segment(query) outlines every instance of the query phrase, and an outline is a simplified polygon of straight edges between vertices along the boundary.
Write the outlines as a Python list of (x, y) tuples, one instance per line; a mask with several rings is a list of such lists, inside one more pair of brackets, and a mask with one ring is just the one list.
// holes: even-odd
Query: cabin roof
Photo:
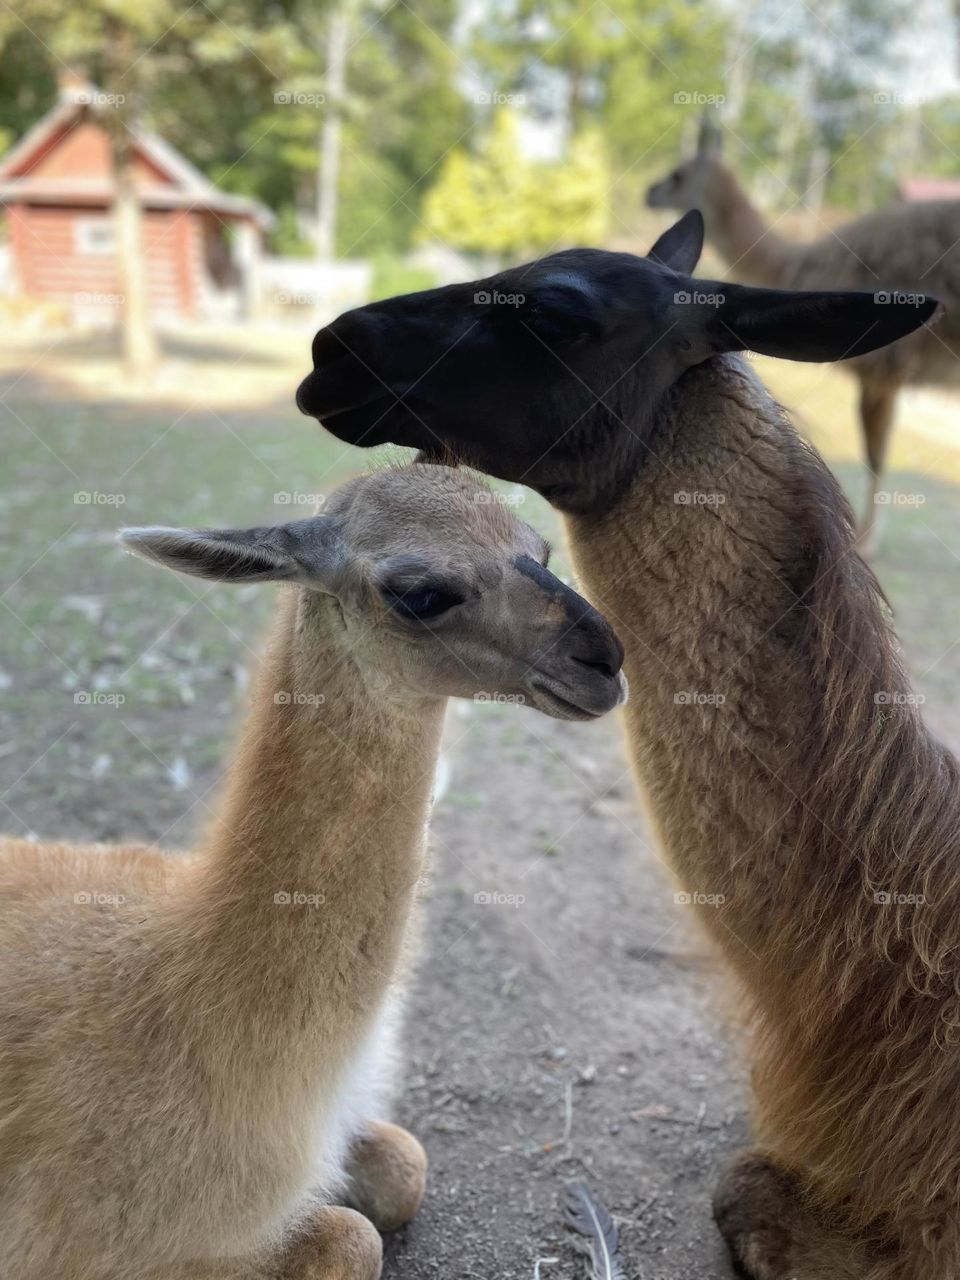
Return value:
[[(86, 119), (98, 123), (98, 117), (107, 109), (106, 98), (92, 83), (78, 83), (62, 89), (58, 103), (38, 121), (0, 161), (0, 198), (7, 204), (23, 202), (51, 205), (109, 205), (113, 201), (114, 185), (110, 171), (88, 176), (51, 176), (39, 170), (43, 162), (65, 143), (73, 130)], [(273, 226), (276, 218), (268, 208), (256, 200), (222, 191), (158, 134), (135, 127), (131, 131), (137, 156), (144, 162), (151, 177), (137, 183), (142, 201), (147, 208), (190, 208), (207, 211), (228, 219), (249, 219), (265, 230)]]
[(936, 177), (918, 177), (903, 179), (899, 184), (899, 192), (902, 199), (909, 201), (927, 201), (956, 200), (960, 199), (960, 179)]

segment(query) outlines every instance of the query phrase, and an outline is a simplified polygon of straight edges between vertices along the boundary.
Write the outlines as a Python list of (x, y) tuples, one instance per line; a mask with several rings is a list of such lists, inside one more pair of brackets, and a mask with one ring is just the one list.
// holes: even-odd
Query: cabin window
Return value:
[(76, 251), (81, 254), (104, 255), (113, 253), (115, 248), (113, 219), (108, 217), (76, 219), (74, 223), (74, 237)]

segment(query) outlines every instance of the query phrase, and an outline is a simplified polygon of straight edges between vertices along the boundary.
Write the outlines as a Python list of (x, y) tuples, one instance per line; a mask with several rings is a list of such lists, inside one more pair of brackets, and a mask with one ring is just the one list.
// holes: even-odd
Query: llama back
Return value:
[(895, 294), (935, 296), (943, 305), (942, 313), (932, 327), (920, 329), (895, 344), (849, 362), (851, 367), (870, 371), (873, 376), (897, 384), (960, 384), (960, 255), (954, 247), (960, 238), (960, 201), (933, 201), (890, 205), (843, 226), (808, 245), (800, 246), (784, 263), (783, 287), (801, 289), (859, 289), (876, 292), (879, 299)]
[[(325, 1074), (322, 1043), (303, 1065), (301, 1098), (269, 1089), (270, 1044), (264, 1041), (259, 1060), (241, 1044), (231, 1053), (226, 1032), (215, 1060), (206, 1052), (206, 1029), (219, 1018), (240, 1027), (241, 1011), (207, 1006), (216, 994), (182, 963), (184, 940), (157, 909), (159, 891), (194, 896), (193, 857), (164, 855), (144, 848), (54, 845), (4, 839), (0, 847), (0, 1069), (0, 1276), (32, 1280), (141, 1280), (152, 1268), (272, 1246), (327, 1196), (342, 1191), (347, 1146), (366, 1118), (384, 1113), (394, 1058), (395, 996), (353, 1053)], [(145, 894), (154, 916), (144, 929)]]

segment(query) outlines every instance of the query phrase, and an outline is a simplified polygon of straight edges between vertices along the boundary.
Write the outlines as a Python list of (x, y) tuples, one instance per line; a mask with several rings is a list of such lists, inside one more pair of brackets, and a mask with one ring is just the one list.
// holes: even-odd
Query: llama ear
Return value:
[(319, 516), (281, 526), (218, 530), (191, 530), (158, 526), (122, 529), (118, 535), (121, 546), (129, 552), (178, 572), (215, 581), (243, 583), (275, 581), (295, 581), (324, 590), (331, 590), (347, 557), (345, 548), (339, 537), (341, 522), (331, 517)]
[(887, 292), (801, 292), (716, 284), (718, 303), (710, 329), (710, 342), (714, 351), (750, 350), (762, 354), (797, 361), (830, 362), (862, 355), (887, 345), (917, 330), (933, 316), (940, 303), (928, 295)]
[(676, 272), (686, 275), (693, 273), (701, 254), (704, 240), (704, 220), (700, 210), (694, 209), (688, 212), (676, 223), (660, 236), (648, 254), (648, 258)]

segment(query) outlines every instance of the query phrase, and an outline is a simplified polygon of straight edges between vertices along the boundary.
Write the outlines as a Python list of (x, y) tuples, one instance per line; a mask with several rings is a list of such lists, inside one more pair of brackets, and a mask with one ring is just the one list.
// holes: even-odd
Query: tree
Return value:
[(475, 154), (458, 147), (445, 159), (436, 183), (424, 201), (422, 238), (432, 237), (469, 252), (511, 260), (576, 243), (601, 244), (607, 229), (607, 212), (604, 200), (610, 181), (599, 138), (593, 133), (576, 139), (567, 160), (553, 165), (526, 160), (519, 144), (515, 113), (505, 109), (497, 113), (485, 142)]
[[(206, 98), (208, 115), (217, 113), (205, 72), (220, 73), (227, 64), (233, 69), (258, 63), (270, 78), (264, 53), (282, 51), (290, 42), (290, 24), (283, 21), (283, 4), (269, 14), (253, 0), (220, 0), (186, 9), (175, 0), (83, 0), (82, 4), (64, 5), (61, 0), (18, 0), (17, 8), (0, 8), (0, 45), (7, 56), (29, 37), (29, 56), (49, 73), (82, 66), (103, 94), (96, 105), (112, 142), (115, 194), (114, 211), (121, 292), (123, 296), (121, 326), (125, 363), (129, 376), (137, 381), (148, 377), (156, 361), (156, 342), (150, 318), (142, 229), (142, 214), (134, 177), (135, 133), (160, 85), (180, 81), (180, 101), (190, 93), (200, 102)], [(196, 130), (195, 118), (188, 127)], [(253, 74), (263, 84), (264, 76)]]
[(573, 136), (590, 127), (602, 133), (613, 177), (612, 204), (621, 211), (634, 205), (649, 170), (662, 167), (666, 157), (678, 154), (688, 125), (691, 132), (704, 102), (722, 97), (726, 23), (721, 7), (698, 0), (619, 0), (614, 6), (589, 0), (516, 0), (516, 5), (496, 6), (478, 26), (471, 44), (481, 80), (491, 90), (524, 94), (529, 111), (550, 117), (559, 113)]
[[(408, 246), (419, 223), (423, 193), (434, 180), (436, 163), (472, 128), (470, 108), (455, 83), (459, 65), (454, 46), (455, 0), (420, 0), (415, 8), (403, 3), (381, 4), (350, 0), (352, 34), (347, 46), (345, 91), (329, 100), (325, 69), (326, 22), (315, 21), (312, 8), (297, 18), (298, 46), (267, 104), (239, 119), (232, 140), (233, 150), (246, 156), (242, 165), (213, 167), (212, 175), (234, 189), (254, 194), (277, 210), (297, 210), (297, 219), (282, 215), (287, 250), (293, 247), (290, 229), (295, 222), (303, 229), (313, 225), (318, 175), (318, 142), (329, 107), (338, 107), (341, 120), (336, 253), (342, 256), (360, 256), (387, 249), (396, 251)], [(312, 246), (301, 237), (301, 251), (312, 252)], [(170, 138), (176, 140), (176, 121), (170, 121)], [(182, 141), (187, 154), (192, 156), (190, 137)], [(271, 145), (256, 145), (266, 135)]]

